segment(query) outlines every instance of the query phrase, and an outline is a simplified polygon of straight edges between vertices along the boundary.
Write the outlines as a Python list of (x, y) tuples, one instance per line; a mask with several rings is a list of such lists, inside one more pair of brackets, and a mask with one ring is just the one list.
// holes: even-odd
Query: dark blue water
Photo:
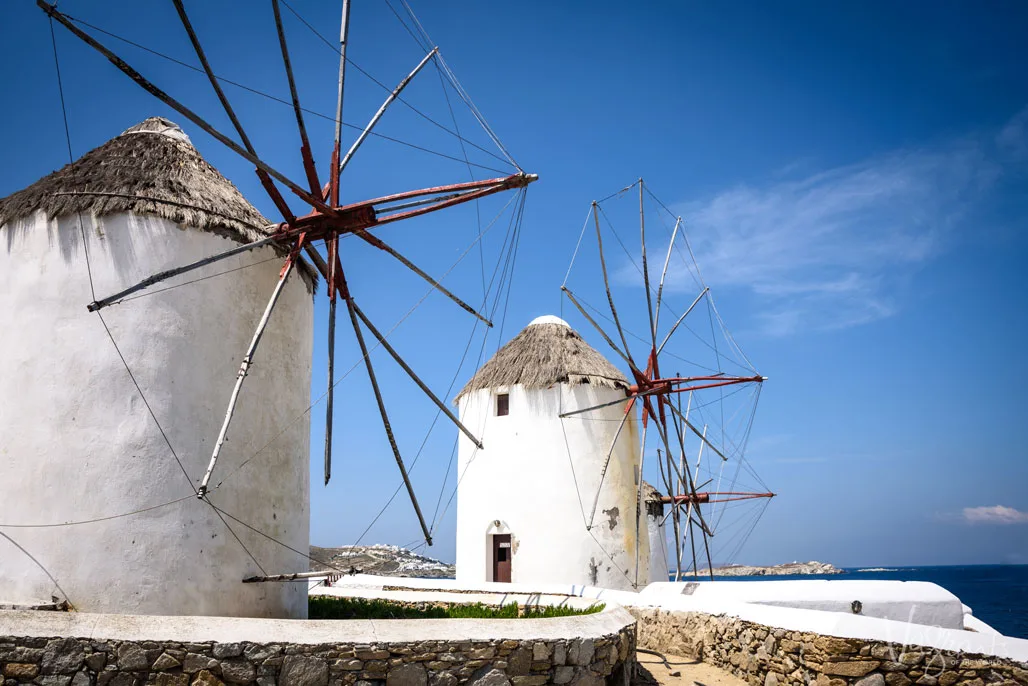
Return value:
[(947, 589), (973, 610), (974, 615), (1003, 634), (1009, 636), (1028, 639), (1028, 565), (976, 565), (972, 566), (939, 566), (890, 568), (886, 571), (863, 571), (859, 569), (846, 569), (844, 574), (826, 577), (817, 577), (798, 575), (740, 577), (718, 577), (719, 581), (752, 581), (786, 579), (810, 579), (814, 578), (919, 581), (935, 583)]

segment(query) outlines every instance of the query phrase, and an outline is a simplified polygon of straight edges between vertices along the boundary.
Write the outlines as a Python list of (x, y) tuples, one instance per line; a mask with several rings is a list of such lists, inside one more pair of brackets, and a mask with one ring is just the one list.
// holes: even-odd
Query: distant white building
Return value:
[[(0, 200), (0, 556), (0, 604), (36, 605), (65, 600), (80, 611), (146, 614), (306, 617), (306, 588), (297, 584), (241, 584), (250, 574), (306, 571), (307, 560), (220, 513), (193, 495), (210, 457), (241, 359), (278, 277), (282, 259), (271, 246), (232, 258), (145, 290), (139, 299), (102, 310), (103, 320), (86, 308), (93, 298), (113, 294), (144, 278), (263, 237), (269, 224), (229, 181), (203, 159), (177, 125), (155, 117), (141, 123), (25, 189)], [(309, 403), (313, 311), (311, 278), (302, 267), (286, 284), (243, 391), (212, 486), (210, 501), (234, 517), (301, 552), (309, 545), (309, 426), (303, 414)]]
[[(508, 581), (573, 583), (628, 590), (647, 585), (651, 579), (650, 524), (646, 511), (637, 519), (638, 497), (639, 440), (634, 412), (616, 435), (627, 405), (623, 401), (583, 414), (562, 418), (560, 414), (626, 398), (629, 380), (564, 321), (550, 315), (534, 320), (476, 373), (458, 396), (460, 416), (465, 425), (484, 442), (481, 450), (463, 435), (460, 439), (456, 561), (458, 582)], [(587, 527), (595, 503), (593, 526)]]

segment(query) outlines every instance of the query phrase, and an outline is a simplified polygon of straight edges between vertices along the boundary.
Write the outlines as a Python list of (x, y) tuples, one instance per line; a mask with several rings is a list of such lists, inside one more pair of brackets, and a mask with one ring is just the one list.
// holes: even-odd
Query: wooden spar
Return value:
[[(669, 455), (672, 453), (669, 440), (667, 437), (667, 428), (665, 422), (657, 421), (658, 433), (664, 446), (665, 452)], [(680, 483), (689, 478), (688, 475), (683, 476), (682, 472), (678, 470), (678, 466), (672, 462), (668, 462), (668, 472), (669, 478), (676, 475)]]
[[(587, 412), (617, 404), (625, 399), (617, 399), (615, 400), (587, 407), (566, 412), (559, 415), (562, 418), (566, 418)], [(636, 393), (632, 393), (629, 397), (634, 398), (644, 398), (665, 392), (658, 388), (653, 389)]]
[(184, 116), (224, 145), (268, 174), (285, 185), (303, 200), (329, 214), (335, 214), (334, 210), (256, 156), (216, 129), (193, 111), (148, 80), (123, 60), (92, 37), (77, 27), (66, 16), (44, 0), (37, 0), (37, 5), (49, 16), (55, 19), (81, 40), (107, 58), (111, 63), (145, 90)]
[(693, 528), (693, 522), (691, 518), (686, 523), (688, 527), (686, 532), (686, 536), (689, 540), (691, 546), (693, 565), (693, 577), (698, 579), (698, 568), (696, 551), (695, 540), (695, 534), (689, 536)]
[[(185, 10), (182, 0), (172, 0), (177, 12), (203, 68), (225, 111), (237, 132), (247, 151), (252, 155), (256, 156), (256, 151), (235, 113), (221, 87), (219, 82), (212, 69)], [(266, 172), (258, 168), (257, 173), (263, 186), (287, 222), (292, 224), (295, 219), (285, 200)]]
[(303, 245), (304, 237), (300, 236), (297, 247), (289, 255), (279, 274), (279, 282), (275, 285), (255, 331), (238, 372), (235, 376), (235, 385), (232, 389), (232, 394), (228, 399), (228, 407), (225, 411), (225, 419), (222, 423), (218, 438), (214, 445), (214, 451), (211, 455), (211, 461), (196, 492), (196, 498), (203, 499), (207, 494), (207, 487), (212, 475), (228, 433), (228, 426), (232, 420), (232, 414), (235, 410), (235, 404), (240, 398), (240, 392), (248, 374), (262, 336), (276, 304), (291, 273), (299, 252), (299, 246)]
[[(274, 289), (242, 361), (218, 438), (214, 447), (210, 461), (196, 496), (201, 499), (206, 495), (209, 481), (212, 475), (222, 447), (226, 441), (227, 433), (242, 386), (253, 360), (254, 355), (266, 328), (272, 311), (277, 302), (288, 277), (293, 269), (298, 250), (294, 250), (286, 260)], [(305, 238), (301, 236), (298, 243), (303, 244)]]
[(441, 293), (450, 299), (463, 309), (485, 323), (488, 327), (492, 328), (493, 324), (490, 320), (478, 312), (471, 306), (443, 286), (437, 281), (379, 238), (372, 235), (366, 231), (358, 231), (354, 234), (371, 245), (388, 253), (430, 284)]
[(90, 303), (87, 307), (89, 311), (96, 311), (115, 303), (126, 296), (173, 277), (231, 257), (239, 254), (275, 243), (280, 240), (277, 236), (272, 236), (228, 250), (222, 253), (196, 261), (187, 265), (160, 272), (147, 277), (136, 284), (105, 298)]
[(656, 350), (657, 354), (661, 352), (671, 337), (678, 327), (691, 312), (705, 294), (709, 291), (709, 287), (705, 287), (689, 307), (677, 320)]
[[(681, 560), (681, 555), (680, 524), (679, 517), (675, 515), (678, 503), (672, 501), (671, 506), (673, 533), (675, 541), (675, 556), (676, 560)], [(673, 458), (669, 450), (666, 455), (669, 477), (670, 480), (671, 467)], [(678, 489), (669, 488), (669, 493)], [(676, 563), (676, 571), (677, 566), (680, 562)], [(676, 575), (677, 578), (677, 570)]]
[(639, 573), (642, 535), (640, 532), (640, 527), (645, 506), (643, 484), (644, 486), (643, 474), (647, 428), (649, 422), (643, 421), (641, 433), (639, 464), (637, 473), (638, 487), (637, 509), (636, 513), (635, 524), (635, 587), (639, 588)]
[(693, 478), (694, 484), (698, 479), (700, 466), (702, 459), (702, 454), (706, 439), (706, 434), (708, 429), (708, 425), (704, 424), (702, 435), (702, 440), (698, 451), (697, 462), (695, 468), (695, 474)]
[(252, 154), (256, 154), (253, 146), (223, 91), (218, 80), (212, 70), (205, 54), (192, 26), (181, 0), (173, 0), (174, 5), (185, 30), (206, 74), (222, 105), (246, 149)]
[[(683, 473), (685, 472), (687, 461), (684, 444), (684, 438), (681, 432), (678, 428), (676, 423), (676, 430), (681, 448), (681, 455), (680, 466)], [(684, 418), (688, 420), (691, 410), (691, 406), (693, 398), (693, 393), (689, 393), (689, 395)], [(678, 405), (677, 408), (680, 415), (681, 413), (681, 395), (678, 395), (677, 400)], [(681, 494), (684, 494), (684, 482), (682, 488)], [(674, 421), (674, 414), (672, 414), (673, 419)]]
[(417, 200), (409, 202), (376, 209), (377, 212), (389, 212), (438, 203), (456, 198), (461, 198), (469, 192), (467, 191), (441, 196), (437, 196), (421, 200)]
[[(343, 108), (347, 42), (348, 44), (349, 10), (349, 0), (342, 0), (342, 12), (340, 28), (340, 45), (339, 52), (340, 56), (338, 78), (337, 104), (334, 134), (334, 142), (336, 154), (338, 155), (341, 140), (342, 114)], [(332, 166), (333, 173), (338, 161), (338, 156)], [(338, 179), (338, 174), (334, 174), (334, 178)]]
[(355, 335), (359, 345), (376, 400), (386, 434), (392, 451), (408, 493), (420, 523), (427, 545), (432, 546), (431, 533), (426, 523), (395, 439), (381, 392), (374, 370), (360, 324), (353, 299), (346, 286), (344, 272), (337, 266), (341, 294), (347, 307)]
[[(335, 277), (336, 266), (338, 257), (338, 238), (334, 236), (327, 241), (329, 265), (327, 270), (326, 281), (329, 292), (329, 304), (327, 342), (327, 378), (326, 407), (326, 421), (324, 455), (324, 485), (328, 484), (331, 478), (332, 444), (333, 438), (334, 404), (334, 367), (337, 289)], [(310, 251), (317, 253), (312, 246)]]
[[(689, 471), (689, 466), (685, 456), (684, 441), (681, 430), (675, 421), (675, 430), (678, 438), (681, 451), (683, 469), (677, 474), (683, 486), (683, 489), (687, 487), (690, 495), (690, 505), (694, 500), (698, 500), (697, 488), (693, 479)], [(667, 406), (672, 410), (672, 418), (673, 422), (676, 414), (681, 417), (684, 421), (688, 422), (681, 413), (680, 409), (676, 408), (670, 401), (666, 401)], [(708, 531), (712, 535), (703, 517), (702, 511), (697, 507), (695, 511), (705, 531)], [(666, 434), (662, 434), (666, 449), (668, 446)], [(694, 567), (695, 565), (695, 553), (694, 555)], [(712, 449), (717, 450), (712, 445)], [(691, 512), (689, 516), (691, 522)]]
[(684, 422), (686, 427), (687, 427), (716, 453), (722, 460), (727, 461), (728, 459), (721, 451), (708, 440), (706, 438), (691, 422), (675, 408), (671, 406), (672, 411), (678, 413), (680, 417)]
[(600, 226), (598, 216), (598, 206), (595, 201), (592, 203), (597, 240), (599, 258), (607, 297), (615, 325), (625, 350), (625, 358), (636, 377), (641, 375), (630, 354), (630, 348), (625, 337), (614, 303), (611, 292), (603, 250)]
[(305, 251), (325, 280), (330, 293), (329, 310), (328, 387), (326, 393), (326, 428), (324, 466), (325, 485), (329, 483), (331, 476), (331, 468), (333, 429), (333, 404), (335, 383), (334, 378), (335, 321), (336, 297), (338, 291), (336, 273), (336, 266), (338, 262), (338, 255), (333, 245), (333, 241), (325, 241), (329, 246), (329, 255), (334, 255), (332, 265), (326, 264), (325, 260), (309, 242), (304, 244)]
[(320, 191), (320, 185), (314, 163), (300, 103), (290, 59), (287, 42), (281, 18), (279, 0), (272, 0), (272, 7), (282, 56), (290, 90), (291, 99), (301, 141), (301, 153), (308, 182), (308, 186), (312, 195), (318, 195)]
[(386, 99), (339, 163), (338, 174), (341, 175), (350, 160), (384, 114), (387, 108), (394, 102), (401, 92), (437, 52), (439, 48), (433, 48), (421, 61), (397, 86)]
[(612, 349), (624, 360), (634, 367), (625, 352), (622, 351), (606, 333), (586, 311), (579, 303), (572, 292), (566, 286), (562, 286), (561, 289), (584, 317), (600, 334)]
[[(695, 505), (698, 513), (698, 503), (696, 503), (697, 498), (693, 497), (689, 497), (686, 515), (686, 518), (691, 521), (694, 507)], [(699, 466), (702, 453), (703, 443), (701, 442), (698, 459), (696, 467), (697, 476), (698, 474)], [(695, 482), (697, 477), (692, 480), (693, 487), (695, 487)], [(691, 496), (696, 495), (694, 490), (690, 495)], [(694, 558), (694, 566), (696, 565), (696, 561)], [(706, 428), (704, 432), (705, 435)]]
[(242, 583), (278, 582), (287, 581), (302, 580), (316, 578), (325, 578), (333, 581), (341, 578), (342, 573), (337, 571), (317, 571), (313, 572), (302, 572), (298, 573), (260, 576), (253, 576), (242, 579)]
[(598, 504), (600, 493), (612, 456), (617, 441), (630, 415), (631, 411), (634, 406), (635, 398), (630, 398), (622, 419), (617, 428), (607, 453), (602, 469), (601, 469), (599, 482), (592, 506), (587, 526), (587, 530), (591, 529), (593, 525)]
[(652, 345), (655, 351), (656, 345), (656, 327), (650, 286), (646, 248), (644, 205), (644, 189), (642, 177), (638, 180), (639, 192), (639, 204), (640, 224), (641, 246), (641, 257), (647, 306)]
[[(677, 421), (674, 413), (672, 413), (672, 418), (675, 423), (675, 427), (681, 451), (680, 454), (680, 471), (684, 473), (687, 467), (686, 455), (684, 444), (684, 438), (681, 431), (677, 425)], [(682, 533), (683, 537), (683, 544), (682, 549), (678, 551), (678, 559), (676, 567), (676, 582), (680, 580), (680, 571), (684, 549), (684, 537), (688, 537), (688, 530)], [(691, 408), (693, 394), (690, 392), (684, 417), (688, 418)], [(677, 495), (684, 495), (685, 484), (681, 480)], [(677, 395), (678, 411), (681, 415), (681, 395)], [(695, 564), (695, 549), (694, 551), (694, 566)], [(680, 513), (676, 516), (680, 517)]]
[(681, 223), (681, 217), (678, 217), (672, 233), (662, 271), (657, 293), (656, 304), (654, 319), (654, 331), (658, 329), (660, 312), (662, 301), (662, 293), (675, 239)]
[[(703, 537), (703, 541), (706, 555), (708, 571), (711, 581), (714, 581), (713, 565), (710, 553), (708, 534), (713, 537), (713, 533), (708, 530), (703, 522), (701, 516), (701, 523), (700, 530)], [(698, 507), (696, 511), (699, 516), (700, 511)]]
[[(338, 287), (336, 281), (336, 270), (339, 263), (338, 250), (338, 232), (333, 232), (326, 239), (329, 261), (327, 267), (312, 245), (308, 251), (324, 275), (329, 289), (329, 311), (326, 410), (326, 421), (324, 463), (324, 484), (329, 484), (331, 475), (334, 411), (334, 390), (335, 386), (334, 371), (335, 335)], [(337, 90), (337, 103), (334, 134), (334, 141), (329, 171), (328, 196), (329, 203), (333, 208), (339, 205), (340, 175), (335, 171), (339, 161), (344, 94), (347, 40), (349, 23), (349, 0), (343, 0), (340, 30), (340, 57)], [(298, 122), (302, 122), (302, 115), (295, 92), (293, 98)], [(291, 89), (293, 86), (293, 79), (287, 63)], [(306, 145), (306, 136), (301, 124), (301, 135)], [(278, 0), (274, 0), (277, 20), (278, 14)], [(285, 48), (284, 37), (279, 28), (284, 52)], [(318, 194), (316, 187), (312, 185), (312, 194)]]
[(468, 193), (463, 193), (438, 202), (429, 206), (411, 210), (388, 216), (380, 216), (376, 222), (378, 226), (393, 222), (411, 218), (463, 203), (482, 198), (496, 193), (515, 188), (520, 188), (538, 179), (537, 175), (516, 175), (507, 178), (512, 181), (511, 186), (505, 183), (483, 186), (478, 190)]
[(482, 441), (475, 436), (456, 416), (444, 402), (437, 397), (395, 350), (356, 304), (352, 303), (353, 308), (360, 319), (380, 344), (393, 358), (397, 363), (433, 402), (455, 425), (459, 430), (467, 436), (478, 449), (484, 449)]
[[(567, 418), (569, 417), (618, 404), (625, 401), (624, 397), (615, 400), (602, 403), (584, 408), (574, 410), (559, 414), (559, 418)], [(643, 393), (640, 393), (629, 397), (630, 398), (641, 397), (647, 394)]]

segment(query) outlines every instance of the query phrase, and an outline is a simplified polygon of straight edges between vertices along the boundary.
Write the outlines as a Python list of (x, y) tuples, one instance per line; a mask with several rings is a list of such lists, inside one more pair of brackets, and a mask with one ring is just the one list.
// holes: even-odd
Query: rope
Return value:
[(247, 547), (224, 518), (221, 513), (210, 501), (205, 494), (204, 501), (211, 506), (215, 513), (225, 526), (229, 532), (256, 565), (263, 575), (267, 576), (267, 572), (250, 550)]
[[(169, 448), (180, 469), (194, 491), (193, 484), (182, 462), (175, 451), (167, 435), (153, 411), (101, 313), (97, 311), (97, 315), (136, 389)], [(70, 137), (70, 132), (61, 76), (55, 34), (53, 27), (53, 18), (50, 17), (50, 26), (60, 97), (63, 119), (70, 162), (74, 162)], [(83, 242), (83, 249), (92, 298), (96, 299), (95, 291), (89, 256), (88, 247), (81, 215), (78, 213), (80, 234)]]
[[(447, 87), (437, 60), (433, 59), (433, 63), (436, 68), (442, 90), (451, 118), (455, 131), (460, 135), (460, 130), (448, 93)], [(487, 293), (485, 281), (484, 250), (481, 241), (479, 244), (479, 253), (481, 277), (483, 292), (483, 297)], [(463, 139), (460, 139), (460, 145), (463, 156), (467, 166), (470, 180), (474, 180), (474, 176)], [(475, 207), (477, 223), (479, 231), (481, 231), (481, 222), (480, 201), (476, 199), (474, 203)]]
[[(433, 531), (445, 515), (457, 494), (461, 483), (478, 453), (477, 446), (469, 458), (468, 462), (458, 478), (453, 490), (442, 512), (433, 524)], [(510, 263), (511, 251), (507, 251), (508, 257), (501, 273), (500, 284), (497, 290), (497, 299), (490, 314), (490, 319), (494, 316), (498, 303), (499, 294), (502, 290), (502, 285), (507, 278), (507, 270)], [(514, 214), (508, 229), (508, 235), (512, 235), (515, 242), (519, 234), (518, 227), (520, 223), (520, 214), (518, 214), (518, 224), (514, 225)], [(488, 338), (484, 337), (480, 351), (478, 363), (480, 367)], [(503, 325), (501, 321), (500, 333), (497, 338), (497, 351), (502, 343), (502, 331)], [(506, 315), (506, 303), (503, 320)], [(522, 202), (522, 209), (525, 204)]]
[[(69, 164), (74, 162), (66, 104), (63, 88), (63, 82), (61, 74), (55, 33), (52, 16), (49, 16), (49, 22), (55, 66), (63, 121), (69, 160)], [(81, 212), (77, 212), (78, 225), (83, 247), (92, 300), (96, 301), (93, 279), (88, 254), (87, 240), (85, 235)]]
[[(65, 15), (69, 20), (149, 53), (198, 73), (204, 73), (202, 69), (171, 56), (152, 49), (87, 22), (69, 15)], [(464, 162), (459, 158), (455, 157), (406, 141), (370, 130), (369, 135), (373, 136), (443, 158), (458, 162)], [(268, 93), (220, 76), (214, 76), (219, 81), (292, 108), (292, 102)], [(325, 120), (335, 122), (335, 117), (301, 106), (302, 111)], [(507, 174), (508, 170), (499, 169), (476, 163), (470, 163), (475, 167), (501, 174)], [(343, 126), (358, 131), (363, 131), (365, 126), (342, 122)], [(491, 155), (500, 161), (505, 161), (502, 157)], [(358, 69), (357, 65), (351, 65)]]
[(575, 487), (576, 495), (579, 502), (583, 524), (588, 530), (589, 526), (584, 509), (584, 504), (582, 500), (581, 489), (578, 482), (570, 449), (570, 444), (567, 436), (563, 413), (563, 394), (561, 391), (558, 396), (558, 418), (560, 422), (570, 469)]
[(477, 107), (463, 88), (456, 76), (439, 51), (436, 56), (445, 73), (453, 86), (455, 90), (465, 103), (483, 129), (497, 147), (514, 167), (521, 171), (521, 168), (513, 158), (499, 139)]
[(309, 561), (312, 561), (330, 569), (347, 575), (350, 571), (325, 562), (312, 557), (307, 553), (302, 552), (277, 539), (270, 535), (237, 518), (230, 513), (218, 507), (208, 500), (208, 504), (217, 512), (246, 528), (294, 553), (299, 555)]
[[(378, 520), (385, 512), (395, 499), (404, 485), (401, 481), (393, 493), (353, 545), (357, 546)], [(474, 327), (470, 336), (460, 363), (451, 381), (446, 394), (448, 397), (458, 377), (465, 361), (472, 341), (477, 330), (479, 322), (476, 320)], [(441, 409), (436, 414), (423, 441), (419, 450), (408, 469), (408, 473), (413, 470), (441, 414)], [(501, 275), (500, 285), (497, 291), (497, 299), (494, 303), (490, 315), (490, 320), (494, 316), (498, 302), (499, 293), (502, 291), (502, 285), (505, 279), (506, 268)], [(515, 230), (513, 240), (511, 240), (511, 248), (506, 251), (508, 254), (512, 248), (516, 252), (517, 238), (517, 233)], [(484, 338), (478, 361), (480, 366), (486, 338)], [(494, 270), (493, 276), (490, 282), (490, 290), (493, 282), (495, 281), (496, 271), (499, 267), (499, 260), (497, 266)], [(517, 197), (524, 198), (526, 194), (523, 188), (517, 195)], [(434, 519), (432, 524), (429, 528), (429, 532), (432, 533), (437, 522)], [(483, 300), (483, 309), (487, 302), (488, 294)], [(510, 238), (511, 233), (509, 225), (508, 232), (508, 238)], [(438, 503), (435, 511), (438, 512)], [(512, 214), (512, 222), (514, 218), (514, 214)], [(506, 239), (503, 244), (506, 245), (507, 241)], [(502, 335), (502, 323), (501, 325), (501, 337)], [(445, 478), (443, 487), (445, 490)], [(517, 221), (520, 223), (520, 216)]]
[(408, 15), (429, 46), (435, 44), (425, 30), (423, 26), (416, 16), (406, 0), (401, 0), (402, 3)]
[[(588, 212), (577, 242), (572, 258), (567, 270), (562, 284), (562, 288), (565, 286), (569, 277), (584, 237), (584, 235), (588, 226), (591, 214), (592, 211)], [(560, 302), (563, 304), (563, 297)]]
[(142, 399), (147, 410), (160, 432), (163, 438), (181, 471), (195, 494), (196, 490), (190, 477), (177, 453), (171, 443), (164, 429), (161, 425), (127, 362), (100, 311), (95, 312), (102, 324), (124, 367), (137, 391)]
[(459, 437), (454, 440), (450, 456), (446, 467), (444, 471), (444, 477), (432, 518), (433, 525), (430, 531), (434, 531), (434, 528), (438, 522), (438, 516), (440, 508), (452, 465), (456, 456), (459, 443)]
[[(282, 4), (286, 6), (299, 20), (337, 55), (340, 55), (340, 49), (319, 32), (309, 23), (285, 0), (281, 0)], [(459, 138), (459, 136), (412, 105), (399, 95), (395, 98), (424, 119), (446, 132)], [(346, 61), (359, 72), (391, 95), (393, 89), (377, 79), (347, 57)], [(488, 150), (470, 141), (465, 141), (470, 145), (491, 156), (501, 161), (508, 161)], [(356, 127), (362, 130), (364, 127)], [(335, 121), (334, 117), (330, 118)]]
[(139, 509), (120, 514), (107, 516), (86, 520), (82, 520), (70, 522), (41, 524), (0, 524), (0, 529), (5, 528), (52, 528), (83, 525), (107, 521), (131, 516), (159, 509), (187, 500), (195, 498), (195, 493), (190, 495), (157, 505)]
[[(215, 487), (215, 490), (259, 455), (287, 431), (304, 417), (328, 395), (328, 389), (263, 446), (240, 464), (237, 468), (223, 477)], [(517, 196), (517, 194), (512, 196), (504, 206), (476, 239), (465, 250), (443, 275), (439, 282), (446, 278), (463, 260), (477, 242), (482, 240), (489, 232)], [(382, 337), (387, 338), (413, 314), (436, 289), (433, 285)], [(364, 361), (364, 356), (360, 356), (353, 364), (333, 385), (333, 389), (337, 386)], [(368, 350), (369, 355), (380, 347), (382, 343), (376, 342)]]
[(180, 283), (175, 285), (129, 297), (110, 303), (110, 305), (115, 305), (139, 299), (175, 289), (184, 286), (193, 284), (220, 276), (250, 268), (273, 261), (278, 261), (282, 259), (277, 255), (270, 258), (238, 267)]
[(426, 46), (423, 41), (419, 39), (388, 0), (385, 0), (385, 3), (390, 10), (418, 46), (424, 51), (431, 49), (431, 46)]
[(74, 608), (74, 605), (55, 577), (30, 553), (16, 541), (4, 532), (0, 531), (0, 536), (8, 541), (39, 567), (61, 593), (66, 601)]

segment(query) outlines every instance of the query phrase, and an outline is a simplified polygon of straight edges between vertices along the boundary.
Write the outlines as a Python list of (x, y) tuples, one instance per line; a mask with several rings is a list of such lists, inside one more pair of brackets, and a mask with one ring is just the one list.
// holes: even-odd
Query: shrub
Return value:
[(601, 603), (582, 609), (565, 606), (520, 606), (515, 602), (497, 606), (480, 603), (456, 604), (451, 605), (430, 603), (404, 604), (382, 599), (371, 599), (325, 596), (309, 596), (309, 618), (314, 619), (413, 619), (436, 618), (472, 619), (549, 618), (590, 614), (602, 611), (606, 605)]

